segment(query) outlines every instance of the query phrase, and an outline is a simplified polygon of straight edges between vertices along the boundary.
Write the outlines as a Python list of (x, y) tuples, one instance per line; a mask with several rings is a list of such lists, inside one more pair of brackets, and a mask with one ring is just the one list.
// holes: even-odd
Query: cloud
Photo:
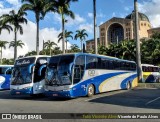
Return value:
[(104, 18), (106, 16), (101, 12), (97, 14), (97, 17), (102, 18)]
[(93, 24), (85, 23), (87, 24), (81, 24), (79, 27), (80, 30), (85, 29), (87, 32), (92, 33), (93, 33)]
[(88, 17), (91, 18), (93, 18), (93, 13), (88, 13)]
[(4, 8), (3, 2), (1, 0), (0, 3), (0, 9)]
[[(20, 8), (21, 4), (19, 1), (20, 0), (6, 0), (6, 1), (2, 1), (4, 2), (0, 1), (0, 16), (4, 14), (8, 14), (11, 10), (15, 10), (16, 11)], [(10, 3), (12, 6), (10, 7), (6, 7), (5, 4), (6, 6), (6, 2)]]
[(145, 2), (147, 1), (140, 3), (139, 4), (139, 11), (144, 13), (149, 17), (150, 21), (153, 26), (153, 27), (157, 27), (160, 26), (160, 22), (159, 24), (160, 18), (159, 8), (160, 4), (160, 0), (148, 0), (150, 1)]
[(12, 5), (19, 5), (20, 4), (20, 0), (7, 0), (5, 1)]
[[(80, 24), (85, 22), (86, 20), (78, 14), (75, 14), (75, 19), (71, 19), (73, 18), (67, 16), (65, 19), (67, 20), (66, 26), (71, 26)], [(53, 17), (54, 15), (54, 21), (58, 22), (60, 25), (62, 23), (61, 16), (59, 14), (55, 13), (54, 13)]]
[(116, 17), (116, 13), (114, 11), (112, 14), (112, 17)]
[(125, 11), (129, 11), (133, 8), (131, 7), (125, 6), (124, 9)]
[[(36, 48), (36, 24), (30, 21), (29, 20), (26, 26), (26, 24), (22, 25), (23, 27), (23, 31), (24, 31), (23, 35), (20, 35), (18, 31), (17, 41), (18, 40), (22, 40), (25, 45), (22, 49), (18, 47), (18, 56), (20, 55), (24, 55), (29, 51), (35, 50)], [(58, 40), (58, 35), (61, 31), (62, 30), (57, 30), (54, 28), (45, 28), (40, 30), (39, 41), (40, 43), (39, 44), (40, 50), (42, 50), (43, 42), (43, 40), (47, 41), (50, 40), (55, 42), (56, 44)], [(9, 34), (5, 29), (0, 36), (0, 40), (4, 40), (9, 42), (13, 41), (14, 37), (14, 33), (12, 32)], [(7, 47), (3, 54), (3, 58), (13, 58), (13, 51), (14, 53), (13, 47), (9, 48), (8, 49), (8, 45)], [(62, 43), (61, 41), (59, 44), (58, 42), (58, 46), (61, 47)], [(70, 46), (70, 44), (67, 45)]]
[[(99, 14), (98, 12), (96, 16), (98, 17), (96, 18), (104, 18), (106, 16), (101, 12)], [(88, 15), (89, 18), (93, 19), (93, 13), (89, 12)]]
[(69, 26), (76, 25), (86, 22), (86, 19), (82, 17), (78, 14), (75, 14), (75, 19), (69, 18), (71, 17), (66, 17), (67, 22), (66, 25)]

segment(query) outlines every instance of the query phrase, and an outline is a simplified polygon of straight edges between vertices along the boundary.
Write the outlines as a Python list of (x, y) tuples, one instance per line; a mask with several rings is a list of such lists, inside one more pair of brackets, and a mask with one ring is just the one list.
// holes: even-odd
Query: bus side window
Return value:
[(98, 58), (97, 67), (97, 69), (102, 69), (103, 67), (102, 63), (101, 58)]
[(87, 62), (86, 70), (87, 69), (96, 69), (97, 68), (97, 64), (98, 60), (96, 57), (91, 56), (87, 56), (87, 60), (86, 58)]

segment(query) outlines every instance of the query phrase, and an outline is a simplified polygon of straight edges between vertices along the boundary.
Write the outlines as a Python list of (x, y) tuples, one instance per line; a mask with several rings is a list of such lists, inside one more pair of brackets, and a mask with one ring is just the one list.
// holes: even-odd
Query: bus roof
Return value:
[(87, 53), (69, 53), (65, 54), (60, 54), (52, 56), (52, 57), (57, 56), (70, 55), (76, 55), (77, 56), (83, 54), (83, 55), (94, 56), (98, 57), (111, 59), (116, 60), (122, 61), (135, 63), (135, 61), (131, 61), (117, 58), (118, 57), (107, 56), (103, 55), (99, 55)]
[(141, 66), (150, 66), (154, 67), (158, 67), (160, 66), (156, 66), (152, 64), (141, 64)]
[(15, 65), (0, 65), (0, 67), (13, 67)]
[(17, 60), (26, 58), (35, 57), (35, 58), (42, 57), (50, 57), (52, 56), (44, 55), (31, 55), (33, 56), (28, 56), (16, 59)]

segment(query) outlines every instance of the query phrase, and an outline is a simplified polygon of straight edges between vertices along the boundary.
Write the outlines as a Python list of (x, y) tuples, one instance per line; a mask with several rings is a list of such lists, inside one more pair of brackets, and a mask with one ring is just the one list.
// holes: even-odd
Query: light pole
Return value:
[(142, 82), (142, 75), (141, 60), (140, 46), (139, 33), (139, 29), (138, 14), (138, 5), (136, 4), (138, 4), (137, 0), (134, 0), (134, 4), (135, 18), (134, 23), (135, 21), (135, 33), (136, 47), (136, 54), (137, 68), (138, 81), (141, 82)]
[(95, 54), (98, 54), (97, 47), (97, 43), (96, 30), (97, 26), (96, 21), (96, 0), (93, 0), (93, 4), (94, 18), (94, 34), (95, 48)]

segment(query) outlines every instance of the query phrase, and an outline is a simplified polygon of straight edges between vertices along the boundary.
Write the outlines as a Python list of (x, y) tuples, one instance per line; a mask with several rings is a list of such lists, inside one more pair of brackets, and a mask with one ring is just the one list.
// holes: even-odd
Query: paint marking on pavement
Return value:
[(160, 99), (160, 97), (158, 97), (146, 103), (145, 105), (147, 105), (159, 99)]

